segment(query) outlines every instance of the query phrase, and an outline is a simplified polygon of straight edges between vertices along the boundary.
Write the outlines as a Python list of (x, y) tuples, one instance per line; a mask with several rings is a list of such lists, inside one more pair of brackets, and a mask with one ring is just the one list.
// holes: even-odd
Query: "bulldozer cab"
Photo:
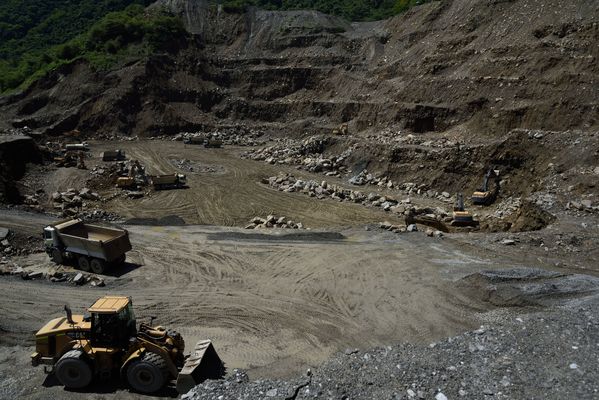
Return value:
[(95, 347), (118, 348), (126, 349), (130, 338), (136, 336), (136, 322), (131, 300), (127, 297), (106, 296), (96, 301), (88, 310), (90, 314), (91, 325), (90, 344)]

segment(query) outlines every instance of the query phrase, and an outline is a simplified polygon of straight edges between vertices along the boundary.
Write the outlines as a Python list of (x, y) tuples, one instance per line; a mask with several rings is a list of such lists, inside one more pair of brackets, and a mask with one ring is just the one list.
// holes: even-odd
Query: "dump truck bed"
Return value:
[(112, 261), (117, 259), (132, 248), (127, 231), (113, 228), (85, 224), (79, 220), (73, 220), (54, 226), (61, 240), (66, 247), (66, 250), (74, 253), (83, 254), (108, 261)]
[(169, 184), (176, 183), (177, 181), (177, 176), (174, 174), (169, 174), (167, 175), (160, 175), (152, 176), (150, 177), (152, 181), (153, 184)]

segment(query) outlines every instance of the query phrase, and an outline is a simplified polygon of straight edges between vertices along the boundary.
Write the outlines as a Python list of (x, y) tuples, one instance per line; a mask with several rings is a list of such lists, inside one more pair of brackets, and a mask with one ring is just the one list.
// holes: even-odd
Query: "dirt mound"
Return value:
[(599, 294), (599, 279), (586, 275), (576, 275), (565, 274), (532, 268), (518, 268), (516, 269), (482, 271), (468, 276), (462, 279), (462, 284), (470, 289), (470, 294), (475, 298), (492, 304), (496, 306), (545, 306), (562, 303), (566, 300)]
[(13, 135), (0, 135), (0, 203), (20, 203), (21, 196), (17, 187), (14, 182), (22, 177), (25, 173), (27, 163), (42, 163), (42, 155), (32, 138), (27, 136)]
[(520, 207), (513, 217), (513, 220), (509, 229), (510, 232), (519, 232), (539, 230), (544, 228), (555, 220), (555, 216), (542, 209), (534, 203), (526, 200)]

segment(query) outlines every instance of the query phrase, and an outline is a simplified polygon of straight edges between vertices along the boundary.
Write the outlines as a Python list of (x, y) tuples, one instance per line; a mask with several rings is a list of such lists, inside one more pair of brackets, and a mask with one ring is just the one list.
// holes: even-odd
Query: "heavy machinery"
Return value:
[(176, 174), (158, 175), (154, 176), (150, 176), (151, 182), (156, 190), (166, 189), (181, 188), (186, 187), (186, 175), (182, 174), (174, 173)]
[(65, 147), (66, 151), (89, 151), (89, 145), (85, 142), (81, 142), (83, 143), (74, 143), (66, 144)]
[[(485, 175), (482, 186), (479, 190), (474, 192), (471, 198), (473, 204), (478, 205), (489, 205), (493, 203), (496, 199), (498, 195), (500, 187), (499, 178), (499, 172), (493, 169), (494, 168), (490, 168)], [(494, 187), (493, 191), (489, 190), (489, 182), (490, 178), (494, 180)]]
[(86, 315), (72, 315), (70, 308), (65, 305), (66, 316), (49, 321), (35, 334), (36, 350), (30, 357), (34, 367), (42, 364), (51, 366), (55, 376), (66, 388), (81, 389), (89, 385), (95, 377), (107, 379), (113, 376), (119, 376), (135, 391), (143, 393), (153, 393), (161, 389), (170, 381), (176, 379), (176, 387), (179, 393), (183, 394), (189, 391), (192, 387), (206, 379), (219, 378), (224, 375), (225, 369), (210, 340), (199, 341), (190, 356), (184, 356), (185, 344), (180, 334), (160, 326), (151, 326), (153, 319), (149, 324), (141, 323), (137, 328), (131, 298), (118, 296), (106, 296), (97, 300), (87, 311)]
[(79, 169), (86, 169), (84, 160), (86, 155), (81, 151), (77, 151), (69, 150), (70, 151), (65, 151), (63, 155), (61, 156), (54, 157), (53, 161), (54, 161), (55, 165), (59, 167), (76, 167)]
[(478, 221), (474, 221), (473, 217), (469, 211), (465, 211), (464, 207), (463, 194), (459, 193), (457, 196), (456, 204), (453, 211), (453, 218), (451, 222), (451, 226), (474, 226), (478, 225)]
[(342, 124), (332, 130), (332, 134), (335, 135), (347, 135), (348, 133), (348, 124), (346, 123), (342, 123)]
[(223, 143), (223, 141), (218, 139), (206, 139), (204, 146), (206, 148), (221, 148)]
[(109, 161), (122, 161), (126, 159), (125, 152), (119, 149), (116, 150), (106, 151), (102, 153), (102, 161), (108, 162)]
[(132, 249), (127, 230), (86, 224), (79, 219), (67, 219), (45, 227), (43, 232), (46, 252), (56, 264), (61, 264), (69, 259), (74, 259), (81, 270), (101, 274), (111, 265), (122, 264), (126, 258), (126, 252)]

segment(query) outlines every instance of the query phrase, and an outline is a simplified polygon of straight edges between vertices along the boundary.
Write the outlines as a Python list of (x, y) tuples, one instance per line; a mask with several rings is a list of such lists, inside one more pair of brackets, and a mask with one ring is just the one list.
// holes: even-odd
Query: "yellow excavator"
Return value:
[(463, 193), (458, 193), (455, 206), (453, 212), (453, 218), (451, 222), (451, 226), (461, 226), (459, 227), (468, 226), (474, 226), (478, 225), (478, 221), (474, 221), (472, 214), (464, 209)]
[[(492, 168), (490, 168), (485, 175), (482, 186), (479, 190), (474, 192), (471, 198), (473, 204), (478, 205), (489, 205), (493, 203), (496, 199), (499, 193), (500, 185), (499, 180), (499, 176), (498, 172)], [(493, 191), (489, 190), (489, 182), (490, 178), (494, 180), (494, 187)]]
[(65, 306), (66, 316), (51, 320), (36, 333), (36, 350), (31, 356), (32, 365), (37, 366), (41, 364), (52, 366), (50, 370), (63, 385), (72, 389), (81, 389), (89, 385), (94, 378), (107, 379), (114, 375), (118, 375), (135, 391), (143, 393), (153, 393), (160, 390), (172, 380), (176, 380), (176, 390), (182, 394), (187, 393), (191, 388), (206, 379), (217, 379), (224, 376), (225, 368), (210, 340), (199, 341), (189, 356), (184, 355), (185, 344), (183, 339), (179, 333), (160, 326), (153, 326), (143, 323), (137, 328), (131, 298), (119, 296), (106, 296), (99, 299), (89, 308), (87, 315), (73, 315), (69, 307)]

